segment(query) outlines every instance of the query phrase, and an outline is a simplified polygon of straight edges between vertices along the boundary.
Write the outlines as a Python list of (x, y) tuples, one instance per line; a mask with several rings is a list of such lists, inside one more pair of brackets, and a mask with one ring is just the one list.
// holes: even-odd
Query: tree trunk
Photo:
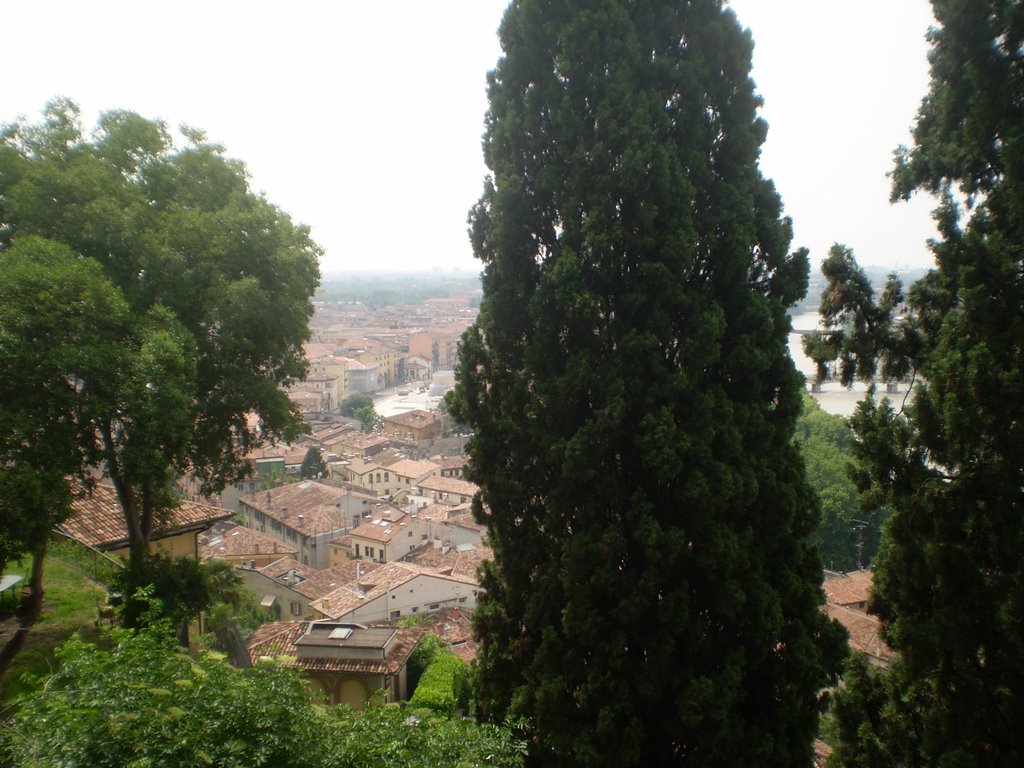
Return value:
[(47, 543), (45, 539), (33, 554), (33, 560), (29, 584), (23, 588), (21, 600), (16, 609), (17, 625), (13, 635), (0, 649), (0, 690), (2, 690), (3, 680), (14, 658), (24, 646), (31, 628), (39, 618), (42, 609), (44, 564)]

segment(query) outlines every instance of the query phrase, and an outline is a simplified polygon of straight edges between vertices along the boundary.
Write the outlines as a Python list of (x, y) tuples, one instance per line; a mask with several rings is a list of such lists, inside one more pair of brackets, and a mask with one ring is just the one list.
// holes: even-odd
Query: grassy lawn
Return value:
[[(32, 627), (25, 645), (14, 661), (3, 682), (3, 689), (0, 693), (0, 720), (6, 716), (6, 707), (19, 695), (33, 691), (39, 687), (42, 679), (52, 670), (54, 663), (53, 650), (78, 630), (87, 638), (94, 639), (99, 635), (95, 625), (98, 604), (104, 600), (106, 589), (92, 581), (77, 570), (53, 558), (47, 558), (44, 573), (44, 588), (43, 611), (39, 621)], [(9, 564), (6, 572), (27, 575), (31, 564), (27, 561)], [(0, 619), (9, 619), (11, 601), (9, 595)]]

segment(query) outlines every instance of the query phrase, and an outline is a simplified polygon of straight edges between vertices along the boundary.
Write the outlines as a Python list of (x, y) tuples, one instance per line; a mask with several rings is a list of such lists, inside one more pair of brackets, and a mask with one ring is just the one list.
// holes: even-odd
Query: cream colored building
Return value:
[(442, 575), (432, 569), (401, 562), (393, 562), (362, 572), (359, 578), (311, 602), (311, 608), (328, 619), (364, 623), (395, 620), (406, 616), (434, 612), (446, 607), (460, 606), (468, 610), (474, 610), (479, 589), (476, 579), (458, 574)]

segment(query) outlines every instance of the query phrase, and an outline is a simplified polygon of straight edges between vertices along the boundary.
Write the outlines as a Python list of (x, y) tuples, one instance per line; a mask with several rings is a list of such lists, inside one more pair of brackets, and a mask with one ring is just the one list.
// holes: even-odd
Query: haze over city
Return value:
[[(326, 276), (339, 271), (479, 270), (466, 235), (466, 214), (480, 193), (485, 173), (480, 141), (486, 107), (486, 75), (501, 54), (496, 33), (507, 0), (451, 0), (440, 4), (397, 0), (391, 3), (292, 4), (286, 11), (272, 2), (179, 2), (157, 5), (111, 1), (96, 7), (60, 0), (44, 0), (5, 7), (7, 35), (0, 59), (6, 71), (19, 73), (6, 82), (0, 124), (24, 117), (33, 122), (48, 99), (64, 95), (81, 105), (84, 127), (91, 129), (100, 111), (125, 108), (149, 117), (200, 128), (248, 166), (254, 188), (311, 230), (325, 252), (321, 267)], [(927, 85), (926, 31), (932, 17), (926, 0), (868, 0), (855, 4), (829, 0), (733, 0), (729, 4), (755, 38), (753, 77), (765, 101), (762, 113), (771, 127), (762, 155), (762, 173), (774, 179), (795, 227), (794, 247), (809, 246), (815, 264), (836, 240), (853, 247), (861, 263), (897, 268), (922, 268), (932, 262), (924, 241), (934, 234), (928, 198), (890, 206), (888, 179), (893, 149), (910, 141), (909, 128)]]

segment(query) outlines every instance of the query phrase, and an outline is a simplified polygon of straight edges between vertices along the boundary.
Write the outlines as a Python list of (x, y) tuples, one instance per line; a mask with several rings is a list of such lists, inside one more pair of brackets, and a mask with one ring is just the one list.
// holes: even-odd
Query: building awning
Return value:
[(261, 600), (261, 606), (268, 609), (273, 607), (276, 601), (276, 596), (272, 595), (264, 595)]

